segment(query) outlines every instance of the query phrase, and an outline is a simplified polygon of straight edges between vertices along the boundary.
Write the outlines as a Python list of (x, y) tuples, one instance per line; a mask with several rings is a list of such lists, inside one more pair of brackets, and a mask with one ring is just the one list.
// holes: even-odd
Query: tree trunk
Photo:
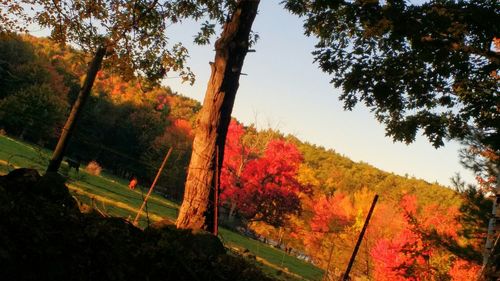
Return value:
[(230, 208), (228, 216), (228, 221), (230, 224), (234, 223), (236, 207), (236, 203), (235, 202), (231, 202), (230, 207)]
[(106, 49), (104, 46), (100, 46), (97, 50), (88, 68), (86, 76), (83, 85), (80, 90), (77, 98), (73, 106), (69, 116), (63, 128), (57, 144), (50, 161), (46, 172), (57, 172), (61, 164), (66, 148), (75, 126), (76, 122), (82, 111), (84, 105), (89, 95), (96, 77), (97, 73), (100, 69), (102, 64), (102, 61), (106, 53)]
[[(215, 179), (219, 176), (223, 161), (224, 146), (236, 93), (239, 85), (239, 79), (244, 60), (248, 50), (251, 27), (257, 12), (259, 0), (241, 0), (237, 4), (231, 18), (225, 23), (222, 34), (215, 44), (215, 58), (211, 66), (211, 76), (209, 80), (203, 106), (198, 118), (191, 159), (188, 171), (183, 202), (180, 209), (177, 224), (178, 228), (202, 229), (214, 232), (214, 208), (213, 204)], [(215, 156), (217, 149), (219, 151), (218, 164)], [(217, 164), (220, 169), (215, 169)], [(220, 172), (216, 176), (216, 171)]]
[(483, 265), (482, 276), (484, 280), (488, 280), (490, 274), (498, 274), (498, 269), (494, 265), (498, 264), (498, 253), (494, 252), (499, 249), (497, 245), (500, 234), (500, 170), (500, 164), (495, 164), (496, 172), (496, 185), (494, 190), (495, 194), (492, 210), (491, 219), (490, 217), (486, 239), (486, 243), (483, 254)]

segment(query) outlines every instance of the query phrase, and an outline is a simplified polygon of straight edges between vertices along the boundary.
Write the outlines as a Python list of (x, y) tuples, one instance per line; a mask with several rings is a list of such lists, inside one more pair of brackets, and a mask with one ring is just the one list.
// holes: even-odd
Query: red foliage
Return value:
[(272, 225), (282, 226), (288, 215), (300, 212), (300, 201), (298, 195), (304, 189), (295, 178), (302, 159), (301, 154), (295, 146), (282, 140), (273, 140), (268, 143), (263, 156), (259, 158), (251, 157), (256, 153), (242, 145), (241, 139), (244, 133), (243, 127), (233, 121), (229, 127), (226, 143), (223, 167), (221, 174), (221, 200), (235, 204), (239, 214), (248, 220), (265, 222)]
[(476, 178), (476, 180), (478, 184), (481, 189), (482, 190), (486, 192), (490, 192), (494, 191), (496, 182), (496, 177), (494, 176), (482, 177), (484, 176), (477, 175)]
[(370, 253), (374, 261), (374, 276), (376, 280), (427, 280), (432, 274), (431, 268), (428, 262), (432, 254), (432, 249), (429, 243), (423, 241), (422, 236), (411, 229), (405, 228), (397, 236), (392, 239), (382, 239), (378, 241), (372, 249)]
[(458, 238), (458, 234), (457, 230), (461, 228), (461, 227), (456, 218), (461, 214), (457, 206), (451, 207), (444, 207), (439, 204), (430, 204), (423, 207), (417, 215), (417, 199), (415, 195), (405, 195), (401, 200), (400, 204), (407, 217), (407, 221), (418, 217), (418, 221), (419, 227), (428, 232), (434, 230), (440, 235), (455, 239)]
[(220, 185), (221, 193), (221, 200), (224, 201), (230, 200), (238, 202), (239, 200), (237, 192), (242, 186), (240, 178), (245, 164), (245, 160), (249, 158), (250, 151), (243, 146), (241, 140), (244, 133), (244, 127), (232, 120), (229, 126), (226, 139), (223, 164), (223, 168), (221, 171)]
[(370, 253), (373, 259), (374, 263), (374, 268), (373, 277), (377, 280), (405, 280), (402, 270), (397, 268), (405, 262), (407, 258), (401, 254), (402, 247), (407, 243), (404, 239), (408, 236), (404, 235), (401, 235), (396, 239), (392, 240), (386, 239), (382, 239), (378, 241), (372, 249)]
[(159, 111), (163, 111), (165, 109), (163, 108), (168, 108), (168, 97), (165, 95), (158, 95), (156, 98), (157, 105), (156, 103), (155, 109)]
[(413, 215), (415, 215), (417, 211), (417, 199), (415, 195), (409, 195), (407, 194), (403, 196), (400, 203), (401, 208), (407, 213)]
[(282, 140), (271, 140), (268, 144), (263, 157), (248, 162), (244, 171), (244, 177), (247, 185), (251, 185), (260, 190), (267, 189), (277, 188), (284, 191), (291, 192), (298, 192), (302, 190), (302, 187), (295, 178), (298, 171), (299, 166), (302, 161), (302, 157), (295, 145), (286, 142)]
[[(412, 195), (405, 195), (401, 200), (400, 205), (404, 213), (403, 228), (396, 236), (391, 239), (385, 238), (378, 240), (370, 253), (374, 261), (374, 276), (376, 280), (428, 280), (434, 274), (436, 269), (431, 266), (429, 261), (437, 252), (440, 246), (436, 244), (425, 235), (433, 232), (448, 239), (458, 239), (458, 232), (461, 228), (456, 219), (459, 214), (458, 207), (443, 207), (437, 204), (431, 204), (418, 209), (416, 196)], [(450, 271), (450, 275), (459, 275), (463, 266), (459, 263), (457, 268), (451, 270), (456, 272), (454, 273)], [(465, 278), (456, 280), (474, 280)]]

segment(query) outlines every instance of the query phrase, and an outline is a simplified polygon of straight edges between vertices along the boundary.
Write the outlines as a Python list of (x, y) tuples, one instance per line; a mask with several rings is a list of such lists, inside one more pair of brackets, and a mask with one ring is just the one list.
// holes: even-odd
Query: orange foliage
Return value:
[(171, 130), (176, 130), (179, 134), (183, 134), (190, 137), (193, 137), (192, 127), (190, 122), (186, 120), (182, 119), (178, 119), (174, 120), (172, 128), (176, 128)]
[(348, 211), (349, 209), (353, 209), (349, 199), (344, 193), (337, 193), (330, 197), (322, 196), (316, 202), (313, 208), (314, 212), (314, 216), (311, 221), (311, 227), (312, 231), (325, 233), (330, 232), (339, 232), (346, 226), (352, 223), (352, 215)]
[(481, 268), (480, 266), (467, 261), (461, 259), (457, 259), (453, 264), (453, 265), (449, 273), (450, 276), (452, 281), (463, 281), (476, 280), (479, 274)]

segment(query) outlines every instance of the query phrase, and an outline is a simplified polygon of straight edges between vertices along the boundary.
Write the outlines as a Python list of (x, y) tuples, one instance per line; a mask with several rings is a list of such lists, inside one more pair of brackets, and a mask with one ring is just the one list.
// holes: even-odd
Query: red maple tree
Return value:
[(295, 145), (282, 140), (272, 140), (268, 143), (262, 156), (258, 157), (256, 152), (242, 144), (242, 138), (245, 132), (242, 126), (233, 121), (229, 127), (226, 144), (223, 168), (221, 172), (221, 200), (230, 206), (230, 214), (235, 211), (247, 221), (262, 221), (274, 226), (282, 226), (289, 215), (296, 214), (300, 211), (300, 204), (299, 193), (304, 191), (304, 187), (295, 178), (303, 158)]

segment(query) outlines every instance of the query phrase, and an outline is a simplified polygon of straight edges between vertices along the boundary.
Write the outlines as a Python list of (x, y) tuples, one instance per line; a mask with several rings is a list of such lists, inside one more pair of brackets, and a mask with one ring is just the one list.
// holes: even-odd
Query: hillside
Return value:
[[(464, 280), (479, 270), (480, 250), (483, 244), (484, 221), (471, 219), (466, 211), (489, 204), (477, 193), (460, 193), (442, 186), (385, 172), (365, 163), (357, 163), (335, 152), (271, 130), (257, 131), (254, 126), (239, 124), (235, 119), (229, 132), (221, 180), (221, 222), (234, 229), (244, 229), (247, 234), (308, 260), (327, 271), (331, 278), (340, 277), (347, 263), (375, 193), (381, 196), (353, 268), (353, 276), (378, 280), (425, 279), (432, 276), (440, 280)], [(106, 171), (116, 176), (128, 179), (135, 175), (144, 186), (150, 183), (168, 148), (173, 147), (173, 153), (158, 184), (158, 190), (174, 201), (182, 200), (184, 179), (191, 150), (192, 132), (196, 126), (195, 120), (200, 104), (165, 87), (150, 85), (138, 80), (126, 81), (105, 69), (99, 73), (95, 86), (69, 148), (68, 156), (84, 163), (95, 161)], [(84, 67), (84, 57), (71, 48), (56, 46), (46, 39), (0, 34), (0, 59), (2, 63), (0, 79), (0, 128), (5, 134), (52, 149), (75, 95)]]

